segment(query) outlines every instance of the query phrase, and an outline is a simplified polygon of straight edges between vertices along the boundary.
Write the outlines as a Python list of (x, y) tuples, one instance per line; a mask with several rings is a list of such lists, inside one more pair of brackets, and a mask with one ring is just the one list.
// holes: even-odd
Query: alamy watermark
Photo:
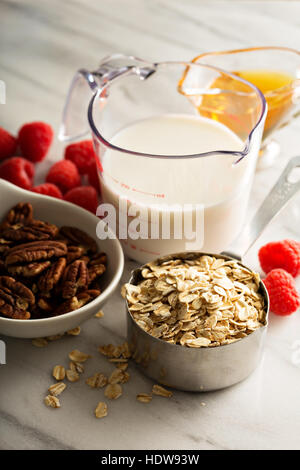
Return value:
[(2, 340), (0, 340), (0, 365), (5, 365), (6, 363), (6, 345), (4, 341)]
[(96, 231), (97, 237), (103, 240), (109, 238), (118, 238), (122, 240), (130, 239), (135, 240), (142, 239), (161, 240), (185, 240), (200, 247), (202, 246), (204, 237), (204, 206), (201, 204), (174, 204), (170, 205), (164, 204), (154, 204), (150, 206), (144, 206), (139, 204), (129, 203), (126, 199), (120, 198), (118, 210), (114, 205), (108, 203), (104, 203), (98, 206), (97, 214), (102, 220), (98, 223)]
[(5, 82), (1, 80), (0, 81), (0, 104), (6, 104), (6, 89)]
[(291, 360), (292, 364), (296, 366), (300, 366), (300, 340), (295, 340), (292, 345), (291, 348), (293, 351), (293, 352), (291, 355)]

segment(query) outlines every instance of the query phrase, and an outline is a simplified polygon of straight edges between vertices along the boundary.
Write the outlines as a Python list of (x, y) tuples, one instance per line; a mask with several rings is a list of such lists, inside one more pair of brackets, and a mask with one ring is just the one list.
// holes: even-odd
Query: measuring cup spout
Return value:
[(266, 227), (271, 221), (284, 207), (288, 202), (300, 189), (300, 180), (293, 181), (292, 176), (293, 171), (297, 168), (300, 168), (300, 156), (291, 159), (268, 195), (250, 222), (247, 223), (242, 233), (230, 246), (223, 254), (241, 260), (243, 255), (245, 255), (261, 234)]
[(98, 69), (94, 71), (90, 71), (86, 69), (79, 69), (72, 80), (68, 93), (63, 113), (62, 121), (59, 132), (59, 139), (62, 141), (72, 141), (81, 138), (90, 132), (87, 117), (87, 110), (88, 104), (92, 96), (101, 91), (105, 87), (107, 83), (125, 74), (134, 73), (142, 80), (149, 77), (155, 70), (155, 64), (150, 63), (132, 56), (126, 56), (122, 54), (114, 54), (103, 59), (100, 64)]

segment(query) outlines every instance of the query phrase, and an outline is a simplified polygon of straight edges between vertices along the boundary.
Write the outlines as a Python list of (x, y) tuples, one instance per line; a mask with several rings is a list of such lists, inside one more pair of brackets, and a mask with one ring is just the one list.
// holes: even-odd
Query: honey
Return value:
[(290, 110), (292, 105), (293, 87), (294, 77), (285, 73), (277, 71), (266, 70), (260, 69), (262, 70), (253, 70), (234, 72), (237, 75), (253, 84), (262, 91), (266, 99), (268, 106), (268, 111), (264, 131), (264, 137), (274, 130), (283, 120)]
[[(244, 139), (249, 133), (255, 124), (251, 119), (253, 115), (253, 98), (247, 85), (232, 79), (230, 76), (222, 74), (212, 82), (209, 89), (219, 89), (219, 92), (215, 94), (202, 94), (197, 96), (197, 93), (193, 94), (190, 89), (187, 93), (185, 86), (185, 82), (189, 72), (187, 72), (179, 84), (179, 91), (186, 96), (198, 110), (201, 115), (217, 121), (224, 124), (237, 134), (240, 138)], [(271, 70), (258, 69), (256, 70), (233, 71), (234, 74), (250, 82), (259, 88), (263, 93), (266, 99), (268, 106), (268, 111), (264, 131), (263, 138), (265, 138), (284, 121), (291, 110), (293, 102), (294, 82), (294, 77), (283, 72)], [(244, 111), (238, 114), (239, 107)], [(232, 108), (232, 114), (229, 112)], [(234, 113), (235, 119), (232, 118)], [(231, 89), (233, 93), (229, 93)]]

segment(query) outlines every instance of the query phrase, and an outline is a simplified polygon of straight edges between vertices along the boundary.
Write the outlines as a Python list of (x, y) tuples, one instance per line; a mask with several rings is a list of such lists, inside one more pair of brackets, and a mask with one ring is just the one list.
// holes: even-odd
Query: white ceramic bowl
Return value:
[(103, 223), (101, 220), (89, 212), (73, 204), (54, 198), (42, 195), (21, 189), (1, 179), (0, 180), (0, 221), (5, 216), (9, 209), (19, 202), (28, 202), (32, 204), (34, 211), (34, 217), (54, 224), (58, 226), (73, 226), (82, 229), (95, 239), (100, 250), (106, 252), (108, 261), (107, 269), (103, 277), (103, 291), (99, 296), (89, 303), (75, 311), (59, 316), (44, 319), (22, 320), (16, 320), (0, 317), (0, 335), (4, 335), (22, 338), (32, 338), (49, 336), (64, 332), (77, 326), (98, 312), (103, 305), (116, 288), (120, 280), (124, 266), (124, 257), (122, 249), (118, 239), (114, 238), (108, 238), (105, 240), (98, 240), (96, 236), (96, 227), (98, 223)]

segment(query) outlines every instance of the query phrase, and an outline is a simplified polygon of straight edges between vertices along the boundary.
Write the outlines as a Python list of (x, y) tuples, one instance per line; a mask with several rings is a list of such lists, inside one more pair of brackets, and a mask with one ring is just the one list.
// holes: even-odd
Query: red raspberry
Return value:
[(0, 160), (5, 160), (3, 159), (9, 158), (13, 156), (16, 150), (17, 146), (17, 140), (14, 136), (9, 133), (4, 129), (0, 127)]
[(277, 315), (284, 316), (290, 315), (298, 309), (300, 305), (300, 297), (296, 289), (294, 280), (292, 276), (283, 269), (273, 269), (267, 276), (263, 281), (268, 291), (270, 300), (270, 310)]
[(50, 169), (47, 175), (46, 180), (47, 183), (52, 183), (58, 186), (63, 193), (80, 185), (81, 183), (80, 176), (78, 172), (77, 167), (71, 161), (65, 160), (61, 160), (54, 164)]
[(95, 214), (97, 209), (98, 204), (98, 200), (97, 193), (94, 187), (90, 186), (81, 186), (70, 190), (64, 196), (64, 200), (71, 202)]
[(37, 193), (49, 196), (55, 197), (61, 199), (63, 198), (62, 194), (60, 190), (55, 184), (49, 183), (45, 183), (32, 188), (32, 191)]
[(89, 184), (95, 188), (100, 195), (101, 192), (100, 183), (99, 179), (98, 172), (99, 171), (97, 165), (96, 160), (95, 160), (91, 162), (88, 168), (88, 174), (87, 172), (88, 178), (88, 180)]
[(262, 268), (265, 273), (269, 273), (272, 269), (281, 268), (285, 270), (295, 277), (300, 273), (300, 243), (293, 240), (286, 239), (281, 241), (271, 242), (262, 247), (259, 251), (259, 260)]
[(90, 164), (98, 158), (94, 151), (93, 144), (91, 140), (85, 140), (72, 144), (68, 145), (65, 149), (64, 158), (73, 162), (77, 167), (79, 173), (83, 175), (88, 174)]
[(33, 184), (33, 179), (35, 170), (33, 164), (27, 160), (23, 158), (19, 157), (14, 157), (3, 162), (0, 166), (0, 177), (22, 188), (27, 189), (31, 189)]
[(19, 131), (18, 139), (22, 154), (25, 158), (35, 163), (42, 161), (45, 157), (49, 149), (53, 139), (53, 130), (51, 126), (43, 122), (34, 122), (23, 125)]

